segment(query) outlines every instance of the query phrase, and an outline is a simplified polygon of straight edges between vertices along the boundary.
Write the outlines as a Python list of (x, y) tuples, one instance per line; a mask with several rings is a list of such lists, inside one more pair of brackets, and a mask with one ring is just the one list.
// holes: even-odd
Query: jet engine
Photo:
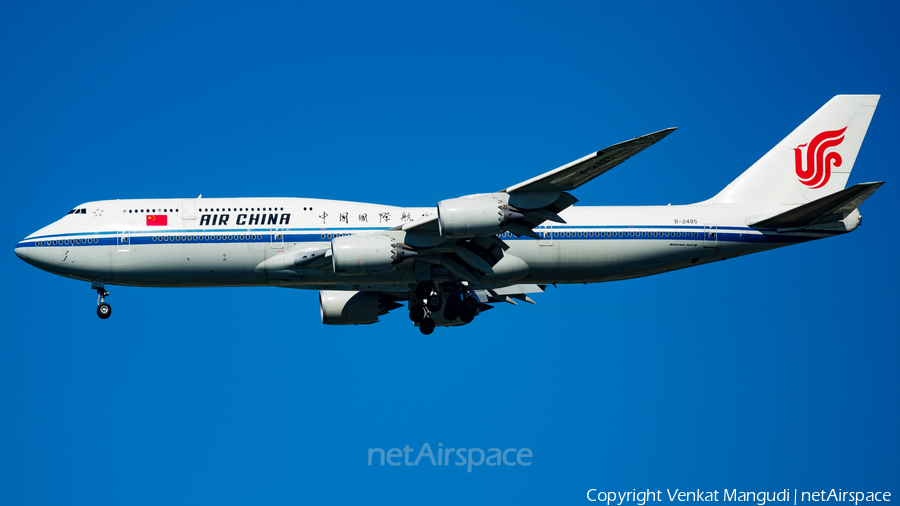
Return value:
[(340, 275), (360, 275), (390, 271), (404, 259), (416, 255), (414, 251), (408, 249), (403, 245), (394, 241), (391, 237), (370, 235), (350, 235), (333, 238), (331, 242), (332, 260), (334, 272)]
[(381, 294), (373, 292), (321, 290), (319, 295), (322, 324), (331, 325), (368, 324), (377, 322), (380, 315), (384, 315), (385, 313), (402, 305)]
[(515, 212), (498, 200), (490, 197), (475, 197), (471, 198), (457, 198), (440, 201), (437, 205), (440, 235), (447, 238), (467, 238), (497, 234), (503, 226), (514, 220), (524, 217), (521, 213)]

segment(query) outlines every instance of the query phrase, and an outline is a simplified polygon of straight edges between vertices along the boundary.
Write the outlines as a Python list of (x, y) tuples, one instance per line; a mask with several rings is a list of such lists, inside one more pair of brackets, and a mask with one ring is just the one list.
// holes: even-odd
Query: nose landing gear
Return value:
[(92, 287), (98, 294), (98, 298), (97, 315), (102, 319), (106, 319), (110, 317), (112, 312), (111, 305), (105, 302), (105, 297), (109, 296), (109, 292), (105, 291), (104, 284), (102, 281), (92, 281)]

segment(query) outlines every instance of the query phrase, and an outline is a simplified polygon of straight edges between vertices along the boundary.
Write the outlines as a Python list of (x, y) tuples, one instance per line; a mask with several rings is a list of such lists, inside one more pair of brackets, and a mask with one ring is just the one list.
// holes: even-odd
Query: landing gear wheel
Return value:
[(108, 303), (104, 302), (99, 304), (97, 308), (97, 315), (102, 319), (106, 319), (110, 317), (112, 312), (111, 307)]
[(419, 323), (423, 321), (426, 317), (424, 306), (420, 304), (416, 304), (411, 307), (409, 316), (411, 321), (415, 323)]
[(92, 288), (97, 292), (98, 296), (97, 303), (98, 303), (97, 314), (101, 319), (107, 319), (112, 314), (111, 306), (105, 302), (105, 297), (109, 296), (109, 292), (105, 290), (103, 281), (93, 280), (92, 283)]
[(451, 322), (460, 316), (459, 308), (452, 305), (448, 302), (447, 306), (444, 310), (443, 314), (444, 318)]
[(435, 294), (428, 297), (426, 305), (430, 311), (435, 312), (439, 310), (442, 307), (443, 303), (440, 295)]
[(435, 327), (435, 322), (430, 317), (424, 319), (419, 325), (420, 332), (425, 335), (430, 335), (434, 331)]
[(418, 284), (415, 290), (416, 297), (419, 299), (424, 299), (428, 298), (431, 294), (433, 290), (434, 286), (433, 282), (429, 281), (423, 281)]
[(460, 317), (463, 322), (468, 323), (472, 321), (477, 314), (478, 303), (477, 299), (471, 297), (463, 300), (462, 305), (460, 312)]

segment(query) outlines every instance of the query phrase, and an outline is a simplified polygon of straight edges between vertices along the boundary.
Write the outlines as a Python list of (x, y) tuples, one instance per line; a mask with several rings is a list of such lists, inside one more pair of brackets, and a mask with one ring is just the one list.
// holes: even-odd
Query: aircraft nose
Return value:
[(16, 255), (20, 258), (27, 261), (28, 257), (28, 251), (26, 247), (20, 246), (16, 246), (15, 251)]

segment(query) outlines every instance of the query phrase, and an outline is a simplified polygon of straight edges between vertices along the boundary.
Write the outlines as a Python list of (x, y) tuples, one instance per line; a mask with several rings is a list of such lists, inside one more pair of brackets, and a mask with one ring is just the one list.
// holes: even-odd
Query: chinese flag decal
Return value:
[(146, 215), (146, 226), (167, 226), (167, 215)]

